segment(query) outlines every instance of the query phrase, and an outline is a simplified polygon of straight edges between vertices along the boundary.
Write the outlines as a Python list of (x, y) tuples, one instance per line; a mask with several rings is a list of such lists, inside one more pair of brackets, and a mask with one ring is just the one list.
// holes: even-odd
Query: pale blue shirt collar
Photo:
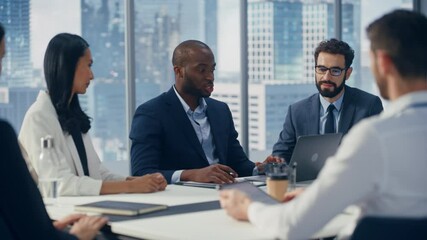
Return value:
[[(183, 107), (183, 108), (187, 114), (193, 112), (189, 106), (176, 90), (175, 85), (173, 85), (173, 88), (176, 95), (180, 101)], [(199, 100), (199, 104), (195, 110), (194, 112), (199, 113), (205, 113), (207, 108), (207, 104), (204, 98), (200, 98)]]
[[(319, 93), (319, 98), (321, 105), (323, 108), (323, 115), (325, 115), (328, 107), (331, 103), (329, 102)], [(336, 101), (332, 103), (335, 107), (338, 112), (340, 112), (342, 107), (343, 99), (345, 94), (345, 90), (344, 92)]]
[(397, 115), (402, 113), (404, 111), (410, 109), (414, 106), (418, 104), (427, 104), (427, 91), (425, 90), (423, 91), (418, 91), (409, 93), (402, 96), (394, 100), (389, 102), (388, 106), (384, 110), (382, 114), (380, 114), (386, 116), (384, 117), (389, 117), (393, 115)]

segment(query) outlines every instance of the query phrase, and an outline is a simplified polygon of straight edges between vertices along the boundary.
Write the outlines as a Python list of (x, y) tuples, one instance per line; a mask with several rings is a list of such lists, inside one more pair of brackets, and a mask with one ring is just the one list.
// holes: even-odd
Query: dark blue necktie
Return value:
[(336, 107), (332, 104), (330, 104), (327, 109), (327, 118), (326, 120), (324, 132), (325, 134), (330, 133), (335, 133), (335, 120), (334, 116), (333, 111), (335, 108)]

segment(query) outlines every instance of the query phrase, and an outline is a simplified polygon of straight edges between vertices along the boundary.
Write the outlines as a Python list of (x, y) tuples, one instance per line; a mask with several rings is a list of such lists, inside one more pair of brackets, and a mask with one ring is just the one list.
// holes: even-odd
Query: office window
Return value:
[[(85, 95), (80, 98), (84, 109), (93, 119), (91, 132), (97, 152), (109, 169), (127, 176), (129, 167), (129, 154), (125, 148), (128, 137), (125, 127), (124, 50), (124, 0), (91, 0), (69, 1), (63, 0), (51, 1), (45, 0), (29, 1), (0, 0), (0, 21), (5, 25), (7, 32), (7, 55), (3, 62), (3, 73), (0, 79), (0, 116), (9, 120), (18, 132), (24, 115), (37, 96), (39, 90), (45, 88), (42, 66), (44, 53), (48, 42), (56, 33), (69, 32), (81, 35), (90, 43), (94, 61), (93, 67), (95, 78)], [(249, 148), (255, 151), (270, 151), (281, 129), (288, 105), (314, 93), (313, 50), (320, 40), (334, 37), (334, 2), (321, 0), (299, 1), (248, 1), (248, 51), (251, 57), (249, 63), (249, 93), (255, 101), (248, 109), (252, 119), (248, 128), (257, 127), (257, 136), (250, 135)], [(185, 39), (196, 39), (206, 42), (213, 50), (217, 63), (214, 95), (231, 106), (236, 128), (240, 134), (240, 73), (239, 0), (136, 0), (134, 12), (135, 16), (136, 92), (136, 106), (168, 90), (174, 82), (171, 60), (171, 54), (176, 45)], [(348, 42), (356, 51), (356, 57), (353, 65), (354, 71), (348, 84), (376, 93), (374, 82), (369, 69), (369, 45), (365, 35), (365, 26), (377, 17), (395, 8), (412, 8), (412, 0), (375, 1), (363, 0), (342, 0), (343, 40)], [(221, 87), (221, 84), (235, 84), (233, 88)], [(280, 96), (286, 99), (286, 103), (279, 102)]]
[(0, 5), (0, 21), (4, 24), (7, 34), (7, 56), (4, 60), (4, 70), (0, 83), (0, 95), (6, 95), (0, 104), (0, 115), (10, 121), (18, 133), (21, 126), (24, 115), (28, 108), (34, 101), (39, 91), (46, 89), (43, 70), (44, 54), (48, 43), (53, 36), (59, 33), (66, 32), (80, 35), (89, 43), (94, 63), (92, 68), (95, 78), (91, 83), (85, 94), (79, 96), (81, 105), (84, 110), (92, 119), (92, 127), (90, 131), (95, 148), (100, 158), (108, 168), (119, 174), (128, 175), (128, 156), (124, 143), (127, 139), (124, 124), (125, 109), (124, 88), (124, 33), (123, 28), (124, 22), (122, 1), (111, 1), (89, 0), (74, 1), (60, 0), (56, 1), (40, 0), (36, 1), (24, 0), (19, 1), (9, 0), (1, 0)]
[[(359, 87), (364, 90), (378, 95), (378, 93), (373, 76), (370, 69), (370, 60), (369, 53), (370, 47), (369, 42), (366, 36), (366, 28), (370, 22), (388, 12), (398, 8), (413, 9), (412, 0), (393, 0), (395, 1), (380, 0), (376, 1), (362, 0), (357, 13), (355, 16), (355, 27), (360, 27), (357, 37), (359, 44), (355, 51), (356, 64), (358, 65), (359, 72), (356, 72), (356, 76), (353, 83), (356, 87)], [(348, 13), (351, 10), (343, 6), (343, 15)], [(347, 23), (343, 20), (343, 27), (347, 27)]]

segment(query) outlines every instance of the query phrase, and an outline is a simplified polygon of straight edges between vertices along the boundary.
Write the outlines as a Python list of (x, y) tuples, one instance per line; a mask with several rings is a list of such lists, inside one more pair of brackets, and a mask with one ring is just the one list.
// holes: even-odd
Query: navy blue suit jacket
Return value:
[(1, 155), (0, 162), (0, 188), (2, 192), (0, 199), (0, 239), (78, 239), (72, 235), (66, 233), (55, 229), (47, 213), (41, 196), (36, 185), (29, 172), (26, 163), (21, 154), (16, 135), (13, 129), (7, 122), (0, 120), (0, 151)]
[[(130, 139), (132, 140), (131, 155), (131, 161), (132, 175), (139, 176), (149, 173), (159, 172), (163, 174), (169, 184), (175, 170), (196, 169), (210, 166), (192, 125), (172, 87), (170, 90), (151, 100), (139, 106), (134, 116), (130, 134)], [(225, 103), (209, 98), (205, 98), (207, 105), (207, 115), (210, 125), (216, 150), (215, 154), (219, 159), (219, 163), (230, 167), (236, 171), (240, 176), (246, 176), (251, 175), (255, 166), (247, 157), (237, 139), (238, 134), (234, 127), (232, 116), (228, 107)]]
[[(314, 135), (319, 134), (320, 106), (319, 93), (318, 93), (289, 106), (284, 124), (278, 140), (273, 147), (272, 155), (282, 157), (289, 163), (298, 137), (305, 135)], [(350, 87), (346, 85), (339, 125), (338, 132), (345, 134), (347, 134), (351, 127), (364, 118), (380, 113), (383, 109), (382, 103), (379, 97), (355, 88)]]

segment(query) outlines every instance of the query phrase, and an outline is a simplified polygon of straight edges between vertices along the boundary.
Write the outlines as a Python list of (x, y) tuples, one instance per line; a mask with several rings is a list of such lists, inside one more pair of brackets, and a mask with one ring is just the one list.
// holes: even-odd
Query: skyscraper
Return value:
[(160, 90), (165, 91), (170, 87), (174, 80), (173, 73), (171, 66), (171, 59), (174, 48), (182, 41), (190, 39), (194, 39), (206, 42), (211, 48), (215, 55), (217, 47), (217, 16), (217, 0), (186, 0), (182, 1), (158, 0), (141, 0), (135, 2), (135, 33), (137, 78), (137, 82), (153, 82), (161, 85)]
[(94, 62), (93, 69), (96, 78), (113, 79), (122, 83), (124, 79), (124, 50), (123, 5), (123, 1), (95, 0), (81, 0), (82, 35), (89, 44)]
[(6, 29), (7, 33), (5, 38), (6, 42), (6, 50), (7, 54), (3, 62), (2, 82), (0, 80), (0, 85), (11, 87), (29, 87), (34, 85), (32, 79), (32, 68), (30, 58), (30, 4), (29, 0), (22, 0), (18, 1), (14, 0), (0, 0), (0, 20)]
[(254, 0), (249, 2), (248, 7), (248, 54), (249, 82), (254, 83), (260, 83), (264, 81), (283, 82), (283, 81), (292, 82), (297, 82), (301, 80), (302, 66), (302, 3), (298, 1), (262, 0)]

